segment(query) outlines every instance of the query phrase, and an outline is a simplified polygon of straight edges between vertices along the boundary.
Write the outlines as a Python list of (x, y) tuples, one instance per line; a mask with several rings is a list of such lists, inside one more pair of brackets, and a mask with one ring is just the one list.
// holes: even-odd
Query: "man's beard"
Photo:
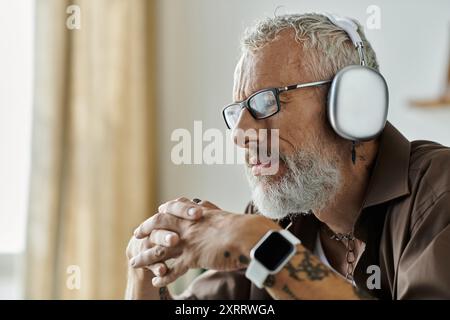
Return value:
[(319, 153), (315, 153), (306, 151), (299, 151), (290, 156), (284, 156), (280, 154), (280, 162), (285, 164), (285, 171), (282, 177), (274, 176), (254, 176), (249, 166), (246, 167), (246, 172), (252, 193), (252, 199), (254, 204), (262, 215), (272, 219), (281, 219), (289, 215), (319, 211), (328, 205), (334, 198), (339, 188), (340, 180), (340, 172), (337, 167), (337, 161), (333, 161), (320, 156)]

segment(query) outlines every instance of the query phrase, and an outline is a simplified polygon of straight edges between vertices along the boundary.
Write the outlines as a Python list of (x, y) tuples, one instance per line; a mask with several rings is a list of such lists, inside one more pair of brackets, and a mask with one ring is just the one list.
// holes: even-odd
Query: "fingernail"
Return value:
[(130, 264), (133, 268), (135, 264), (136, 263), (135, 258), (133, 258), (130, 260)]
[(165, 236), (165, 240), (166, 244), (170, 245), (171, 244), (171, 240), (172, 236), (173, 235), (169, 234)]
[(157, 270), (158, 276), (161, 276), (163, 272), (164, 268), (163, 270), (163, 267), (159, 267)]
[(153, 279), (152, 277), (152, 283), (155, 287), (157, 285), (158, 281), (158, 277), (154, 277)]
[(139, 227), (137, 227), (134, 231), (133, 233), (135, 237), (137, 236)]
[(195, 207), (190, 207), (192, 208), (188, 209), (188, 215), (190, 216), (194, 216), (196, 214), (197, 210)]

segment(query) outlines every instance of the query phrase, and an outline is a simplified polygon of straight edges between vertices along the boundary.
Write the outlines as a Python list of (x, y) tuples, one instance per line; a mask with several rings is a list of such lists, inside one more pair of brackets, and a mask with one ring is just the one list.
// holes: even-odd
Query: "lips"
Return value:
[(277, 166), (278, 168), (279, 163), (278, 161), (274, 159), (264, 162), (259, 161), (256, 157), (251, 157), (249, 161), (249, 166), (253, 175), (256, 176), (266, 175), (270, 173), (273, 174), (275, 173), (271, 171), (272, 167)]
[(252, 173), (254, 176), (258, 176), (262, 175), (263, 170), (264, 170), (271, 167), (271, 162), (266, 162), (268, 163), (259, 163), (252, 165), (251, 166)]

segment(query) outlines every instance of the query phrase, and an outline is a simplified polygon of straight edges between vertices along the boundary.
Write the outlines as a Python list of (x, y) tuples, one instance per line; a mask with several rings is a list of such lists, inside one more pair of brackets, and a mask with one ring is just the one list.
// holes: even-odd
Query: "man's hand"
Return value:
[(156, 276), (152, 281), (154, 286), (164, 286), (172, 282), (182, 275), (190, 268), (203, 268), (221, 270), (234, 270), (246, 267), (249, 261), (249, 251), (268, 230), (281, 228), (270, 219), (257, 215), (243, 215), (226, 212), (209, 203), (203, 203), (197, 204), (185, 198), (181, 198), (167, 203), (160, 206), (158, 212), (139, 226), (135, 232), (135, 237), (144, 243), (138, 252), (134, 252), (129, 264), (134, 268), (150, 268)]
[[(166, 273), (168, 269), (165, 263), (157, 258), (163, 248), (160, 247), (173, 247), (177, 245), (179, 241), (179, 235), (175, 232), (169, 230), (159, 229), (153, 231), (151, 237), (141, 237), (137, 238), (136, 236), (143, 224), (142, 224), (134, 231), (134, 235), (129, 241), (126, 253), (128, 260), (130, 260), (134, 257), (140, 255), (154, 256), (155, 261), (161, 261), (146, 266), (145, 269), (151, 270), (155, 276), (162, 276)], [(216, 209), (220, 210), (220, 208), (213, 204), (207, 201), (201, 201), (197, 202), (192, 202), (195, 208), (199, 206), (210, 209)], [(201, 210), (199, 210), (194, 212), (194, 214), (188, 214), (187, 219), (196, 220), (202, 217)], [(185, 198), (180, 198), (174, 201), (190, 201)], [(162, 205), (158, 208), (162, 209)]]
[[(159, 262), (142, 268), (134, 268), (130, 267), (129, 270), (127, 286), (127, 290), (125, 295), (126, 299), (170, 299), (172, 298), (168, 290), (164, 287), (156, 288), (152, 285), (151, 281), (154, 276), (163, 276), (167, 271), (167, 265), (163, 262)], [(132, 236), (128, 244), (126, 253), (128, 261), (142, 253), (147, 254), (146, 252), (157, 245), (150, 240), (149, 237), (138, 239), (134, 236)], [(177, 244), (179, 240), (179, 237), (177, 233), (167, 230), (158, 230), (154, 232), (156, 238), (165, 239), (157, 241), (163, 246), (173, 246)], [(198, 203), (203, 207), (214, 209), (220, 209), (216, 206), (208, 201), (199, 201)], [(192, 217), (193, 219), (197, 219), (201, 217), (201, 215)]]

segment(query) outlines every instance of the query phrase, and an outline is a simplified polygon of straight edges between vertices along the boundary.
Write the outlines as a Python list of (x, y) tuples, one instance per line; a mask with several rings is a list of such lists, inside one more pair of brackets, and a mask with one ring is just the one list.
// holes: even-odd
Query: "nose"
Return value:
[(254, 119), (248, 110), (245, 107), (241, 112), (234, 128), (232, 132), (232, 139), (236, 145), (242, 148), (249, 148), (250, 143), (257, 143), (258, 139), (258, 130), (264, 126), (265, 120), (258, 120)]

